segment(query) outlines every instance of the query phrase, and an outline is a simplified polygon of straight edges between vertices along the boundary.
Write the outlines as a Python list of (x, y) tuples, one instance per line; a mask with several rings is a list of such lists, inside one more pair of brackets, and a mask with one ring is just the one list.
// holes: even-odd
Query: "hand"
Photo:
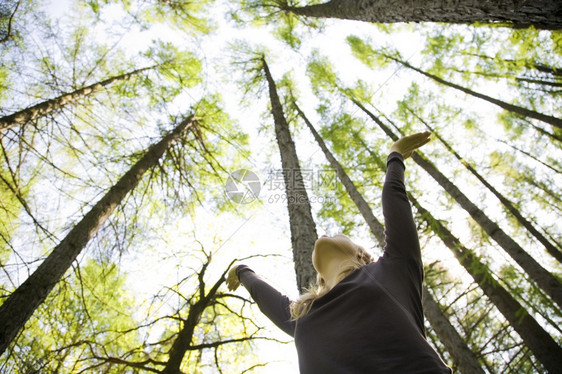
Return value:
[(227, 287), (230, 291), (234, 291), (239, 287), (240, 283), (240, 282), (236, 273), (236, 270), (238, 266), (237, 265), (232, 267), (229, 271), (226, 279), (226, 283)]
[(407, 136), (401, 138), (393, 144), (390, 150), (390, 153), (394, 152), (398, 152), (402, 155), (404, 159), (410, 157), (413, 151), (429, 142), (430, 138), (431, 132), (427, 131)]

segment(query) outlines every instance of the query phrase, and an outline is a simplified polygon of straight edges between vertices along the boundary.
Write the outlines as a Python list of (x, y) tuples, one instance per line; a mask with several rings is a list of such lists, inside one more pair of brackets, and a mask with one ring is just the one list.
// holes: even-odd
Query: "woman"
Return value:
[(416, 228), (404, 185), (404, 161), (414, 150), (429, 142), (430, 132), (424, 132), (402, 138), (392, 145), (387, 161), (387, 171), (382, 193), (383, 214), (385, 221), (385, 246), (383, 255), (376, 261), (361, 247), (342, 234), (331, 237), (324, 235), (316, 241), (312, 257), (314, 266), (318, 273), (316, 285), (296, 301), (292, 302), (256, 275), (249, 267), (242, 265), (234, 267), (227, 276), (227, 286), (233, 291), (242, 283), (263, 312), (280, 328), (295, 339), (301, 374), (418, 373), (451, 373), (451, 369), (445, 365), (439, 356), (426, 340), (423, 322), (423, 311), (421, 302), (423, 271), (420, 248)]

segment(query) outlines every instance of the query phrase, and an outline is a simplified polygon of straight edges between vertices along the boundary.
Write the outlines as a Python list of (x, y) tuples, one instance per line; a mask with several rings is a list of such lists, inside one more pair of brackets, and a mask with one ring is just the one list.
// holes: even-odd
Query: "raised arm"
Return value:
[(278, 291), (258, 276), (247, 265), (240, 265), (231, 269), (227, 278), (227, 285), (229, 289), (233, 290), (237, 288), (240, 283), (247, 289), (253, 299), (257, 304), (261, 311), (278, 327), (292, 337), (294, 336), (295, 322), (290, 319), (290, 312), (289, 307), (291, 302), (289, 298)]
[(429, 142), (430, 132), (424, 132), (401, 138), (391, 146), (390, 154), (387, 159), (387, 170), (382, 193), (382, 199), (383, 213), (385, 221), (385, 255), (392, 257), (400, 257), (413, 259), (421, 265), (421, 256), (418, 236), (412, 213), (411, 207), (408, 200), (404, 183), (404, 160), (411, 155), (414, 150)]

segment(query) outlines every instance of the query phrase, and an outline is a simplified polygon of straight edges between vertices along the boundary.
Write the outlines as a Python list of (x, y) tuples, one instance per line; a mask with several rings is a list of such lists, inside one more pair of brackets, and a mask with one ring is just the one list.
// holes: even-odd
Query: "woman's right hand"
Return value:
[(238, 265), (234, 265), (229, 271), (226, 278), (226, 283), (227, 287), (230, 291), (234, 291), (239, 287), (240, 283), (240, 282), (236, 273), (236, 268), (237, 270)]
[(431, 132), (427, 131), (425, 132), (418, 133), (411, 135), (402, 137), (393, 144), (389, 153), (396, 152), (400, 153), (405, 160), (412, 155), (413, 151), (424, 145), (430, 141)]

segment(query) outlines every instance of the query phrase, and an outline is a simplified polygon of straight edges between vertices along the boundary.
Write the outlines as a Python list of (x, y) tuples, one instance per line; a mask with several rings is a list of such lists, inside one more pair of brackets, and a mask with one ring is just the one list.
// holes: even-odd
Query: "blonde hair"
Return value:
[[(301, 295), (299, 299), (291, 303), (290, 308), (291, 320), (296, 320), (305, 316), (310, 310), (314, 301), (324, 295), (330, 290), (322, 276), (318, 272), (316, 283), (305, 290), (307, 291)], [(337, 282), (339, 282), (353, 271), (367, 264), (374, 262), (373, 256), (366, 251), (362, 246), (356, 245), (357, 253), (355, 257), (351, 258), (352, 262), (348, 265), (343, 267), (342, 268), (337, 278)]]

